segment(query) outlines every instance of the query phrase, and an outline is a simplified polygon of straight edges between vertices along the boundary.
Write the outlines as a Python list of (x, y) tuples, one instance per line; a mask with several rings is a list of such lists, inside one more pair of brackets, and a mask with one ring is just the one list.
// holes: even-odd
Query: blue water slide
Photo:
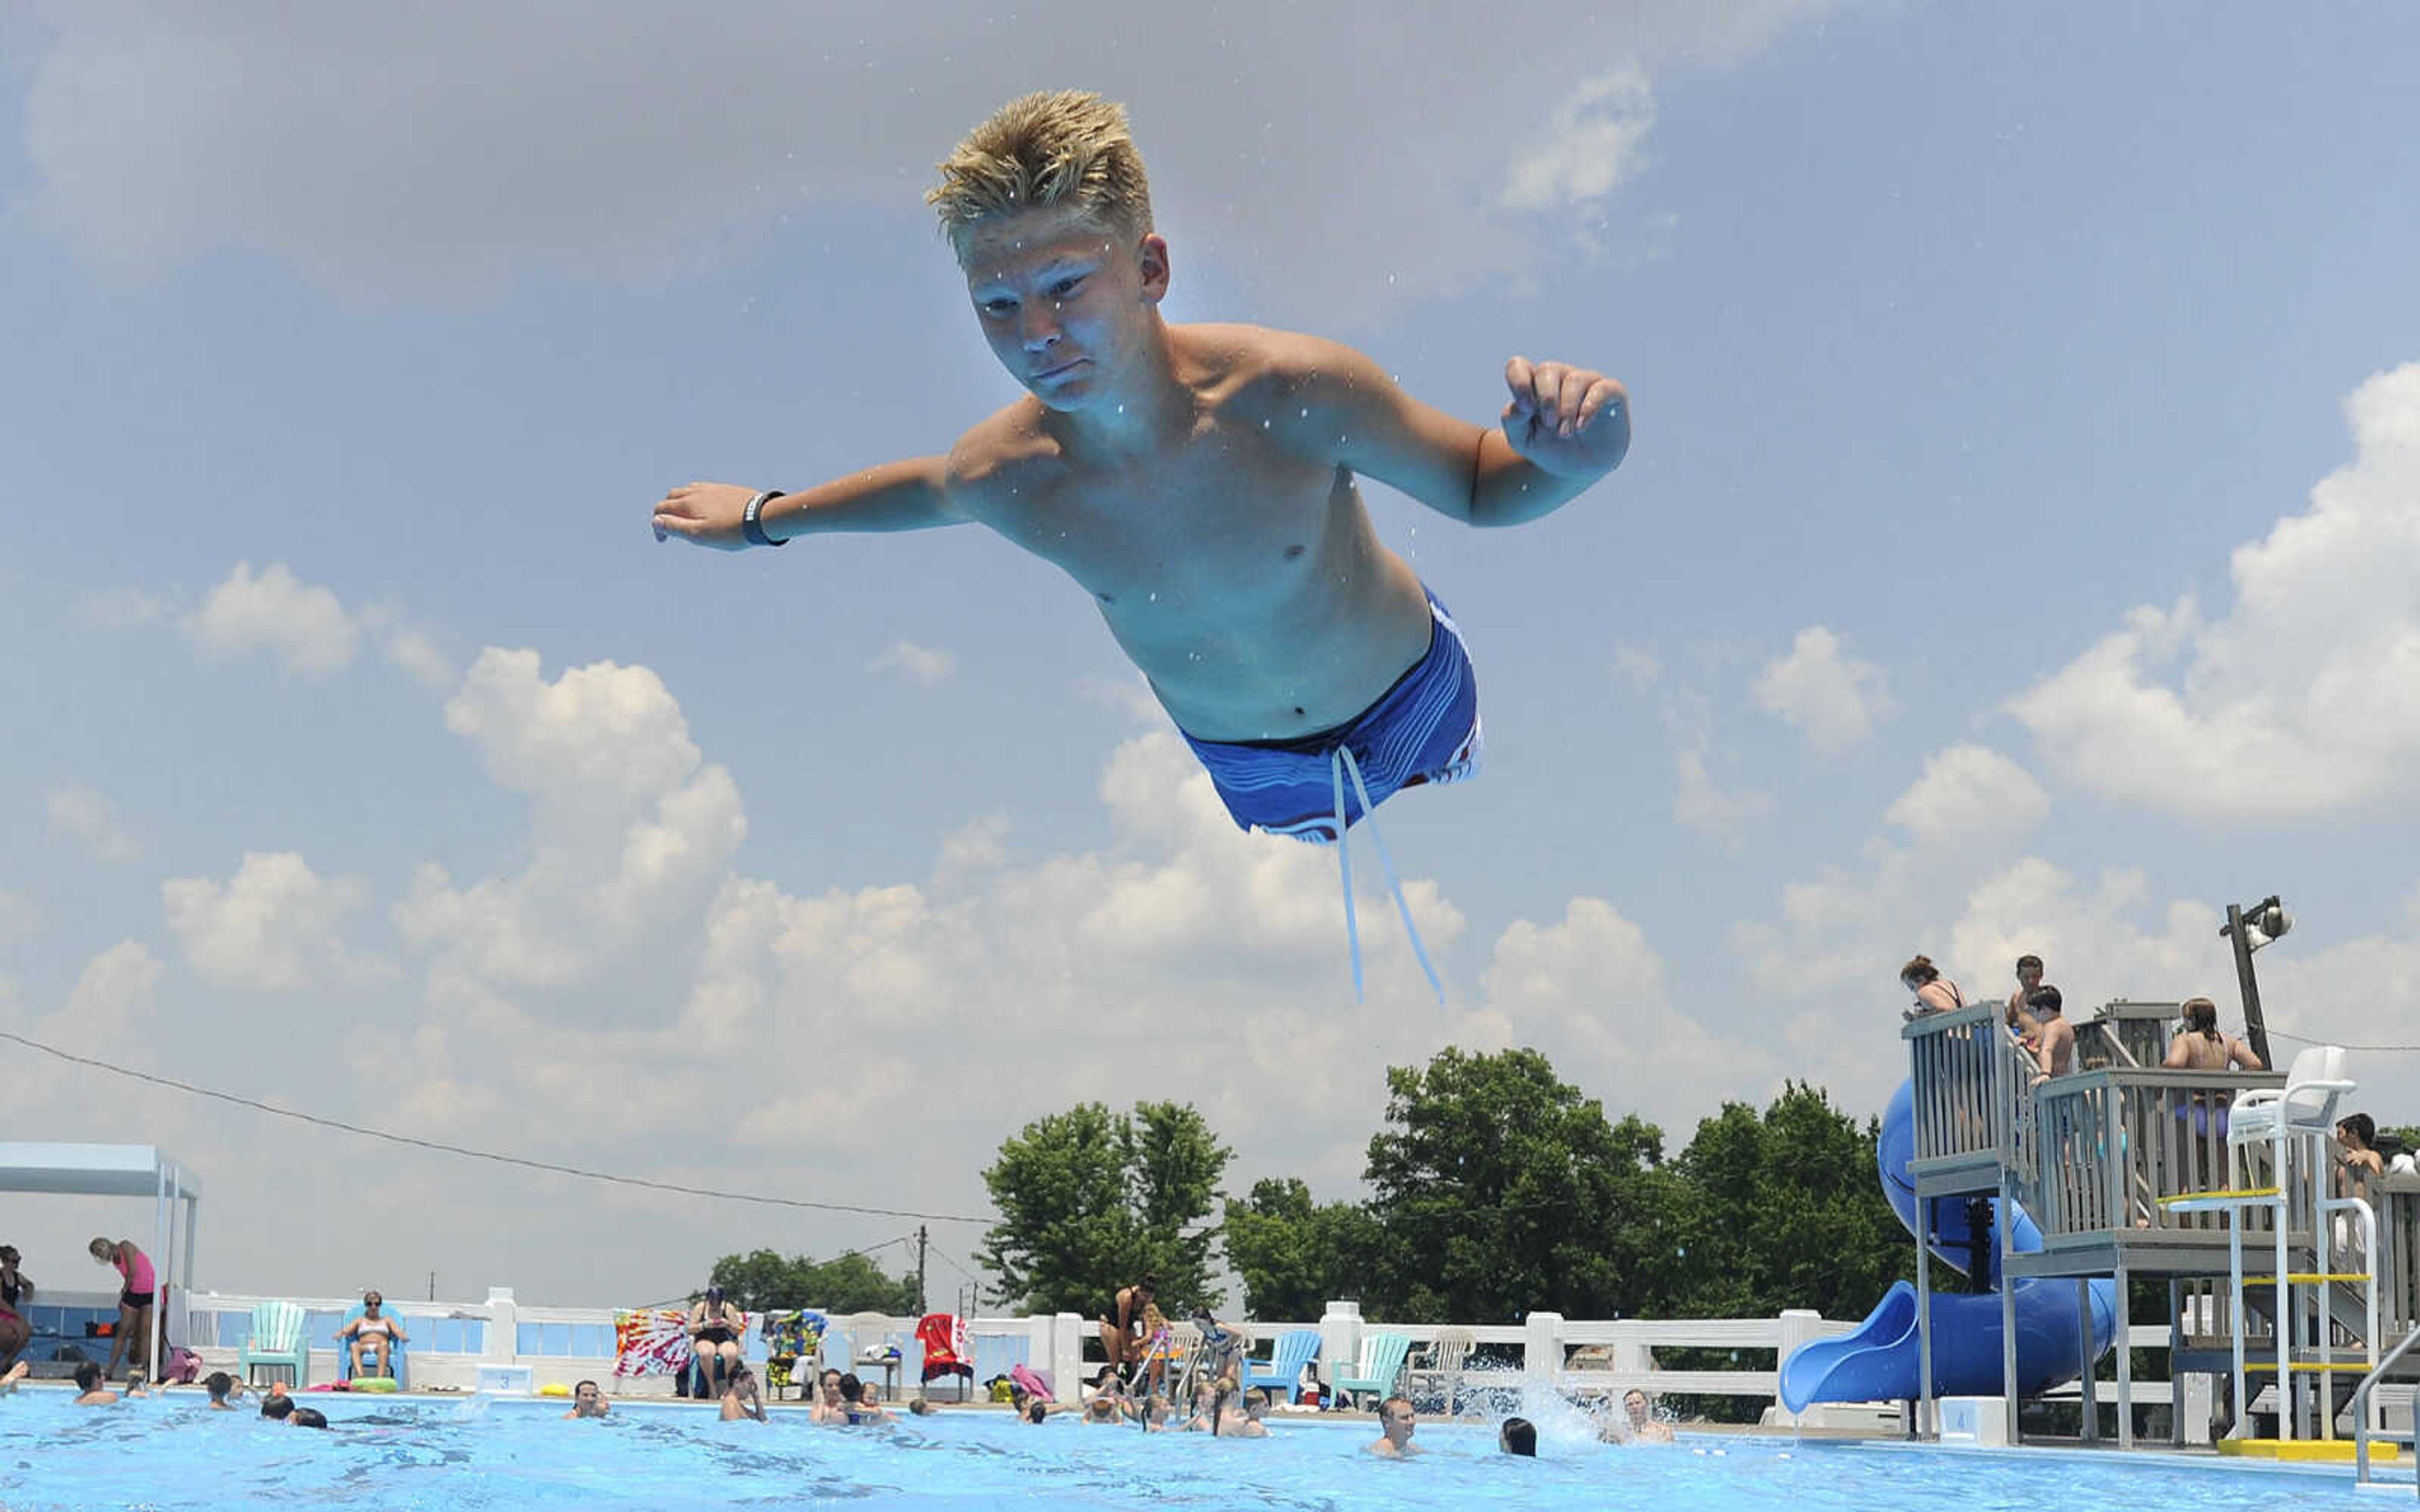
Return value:
[[(1919, 1390), (1916, 1293), (1905, 1281), (1896, 1283), (1867, 1319), (1852, 1333), (1802, 1345), (1783, 1362), (1779, 1378), (1782, 1402), (1793, 1413), (1815, 1402), (1913, 1399)], [(1931, 1300), (1932, 1383), (1935, 1396), (1999, 1396), (2003, 1391), (2002, 1300), (1997, 1291), (1998, 1247), (1990, 1234), (1971, 1234), (1967, 1198), (1931, 1198), (1933, 1254), (1961, 1273), (1979, 1263), (1995, 1290), (1983, 1294), (1935, 1294)], [(2013, 1288), (2018, 1389), (2027, 1396), (2077, 1379), (2084, 1371), (2078, 1289), (2072, 1279), (2018, 1279)], [(1912, 1084), (1901, 1084), (1885, 1112), (1876, 1161), (1885, 1194), (1902, 1224), (1922, 1242), (1925, 1233), (1909, 1168), (1914, 1153)], [(2115, 1331), (2115, 1282), (2098, 1278), (2088, 1283), (2092, 1362), (2107, 1350)], [(2021, 1207), (2009, 1204), (2010, 1249), (2024, 1254), (2041, 1249), (2041, 1234)], [(1988, 1205), (1996, 1223), (2002, 1204), (1994, 1198)]]

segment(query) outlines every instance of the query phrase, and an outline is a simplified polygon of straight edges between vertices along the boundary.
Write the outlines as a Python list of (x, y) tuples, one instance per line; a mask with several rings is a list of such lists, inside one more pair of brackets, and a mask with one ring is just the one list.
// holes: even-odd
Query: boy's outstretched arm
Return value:
[[(947, 456), (931, 455), (869, 468), (804, 491), (773, 499), (761, 508), (758, 524), (777, 543), (796, 535), (822, 532), (891, 532), (931, 528), (962, 522), (967, 517), (954, 503), (946, 479)], [(727, 550), (744, 549), (741, 516), (757, 490), (745, 486), (699, 482), (674, 488), (653, 507), (652, 524), (659, 541), (676, 536), (699, 545)]]
[(1619, 465), (1630, 445), (1628, 393), (1620, 382), (1591, 369), (1512, 357), (1504, 373), (1511, 394), (1497, 427), (1481, 429), (1410, 396), (1370, 358), (1347, 347), (1320, 341), (1314, 384), (1335, 426), (1335, 461), (1395, 487), (1445, 515), (1484, 527), (1520, 524), (1544, 516), (1580, 494)]

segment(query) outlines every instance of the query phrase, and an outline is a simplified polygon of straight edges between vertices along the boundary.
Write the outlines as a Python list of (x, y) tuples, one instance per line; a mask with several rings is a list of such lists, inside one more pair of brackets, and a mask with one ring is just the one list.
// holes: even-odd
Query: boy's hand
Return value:
[(1630, 441), (1627, 393), (1620, 382), (1595, 371), (1553, 362), (1534, 363), (1517, 355), (1508, 362), (1505, 376), (1512, 396), (1502, 414), (1502, 430), (1515, 453), (1543, 471), (1555, 475), (1602, 475), (1621, 463)]
[(694, 544), (725, 550), (744, 550), (748, 545), (742, 534), (742, 517), (748, 502), (757, 490), (742, 486), (695, 482), (671, 489), (654, 507), (651, 524), (659, 543), (676, 535)]

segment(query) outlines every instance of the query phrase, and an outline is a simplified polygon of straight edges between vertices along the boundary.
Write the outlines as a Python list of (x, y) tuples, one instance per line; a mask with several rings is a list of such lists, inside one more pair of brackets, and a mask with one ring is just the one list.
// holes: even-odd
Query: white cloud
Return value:
[(1676, 752), (1677, 784), (1673, 810), (1674, 818), (1684, 826), (1736, 850), (1743, 844), (1748, 825), (1772, 811), (1772, 795), (1759, 791), (1726, 792), (1718, 786), (1707, 769), (1702, 749), (1685, 746)]
[(388, 625), (380, 635), (380, 648), (391, 663), (401, 669), (424, 688), (432, 693), (451, 692), (461, 674), (428, 634), (410, 627)]
[(96, 858), (112, 865), (129, 864), (140, 858), (145, 849), (139, 837), (127, 825), (112, 801), (101, 792), (82, 783), (71, 783), (46, 794), (45, 804), (49, 832), (53, 838), (71, 840), (88, 850)]
[(186, 630), (206, 656), (222, 660), (262, 650), (280, 658), (290, 672), (323, 675), (349, 665), (356, 653), (360, 629), (331, 589), (301, 582), (285, 563), (272, 563), (256, 577), (248, 562), (241, 562), (206, 597), (200, 609), (187, 621)]
[(1535, 211), (1590, 205), (1605, 198), (1643, 166), (1646, 139), (1657, 117), (1653, 90), (1644, 69), (1634, 60), (1577, 85), (1556, 106), (1545, 130), (1525, 143), (1507, 164), (1502, 203), (1514, 209)]
[(1616, 647), (1614, 654), (1614, 670), (1621, 678), (1634, 687), (1642, 690), (1654, 685), (1662, 673), (1662, 664), (1651, 649), (1624, 643)]
[(343, 938), (349, 918), (368, 902), (368, 885), (358, 878), (321, 878), (296, 854), (246, 852), (236, 872), (224, 883), (202, 877), (168, 879), (161, 887), (167, 918), (195, 973), (207, 980), (234, 987), (288, 991), (359, 980), (378, 973), (380, 964), (355, 956)]
[(2230, 563), (2237, 601), (2225, 618), (2206, 619), (2191, 595), (2167, 609), (2135, 608), (2119, 629), (2009, 703), (2058, 774), (2108, 798), (2190, 818), (2274, 820), (2349, 810), (2420, 795), (2420, 363), (2370, 377), (2347, 400), (2354, 460), (2316, 485), (2308, 511), (2281, 519), (2263, 540), (2237, 548)]
[(1768, 663), (1758, 675), (1752, 690), (1759, 705), (1801, 731), (1813, 749), (1822, 755), (1838, 755), (1864, 742), (1894, 710), (1883, 672), (1873, 664), (1844, 656), (1841, 640), (1827, 627), (1817, 624), (1799, 632), (1790, 653)]
[(718, 885), (747, 827), (737, 790), (723, 767), (705, 765), (676, 703), (652, 671), (603, 662), (568, 670), (545, 682), (535, 651), (484, 650), (444, 711), (448, 728), (473, 742), (497, 783), (532, 800), (533, 851), (521, 872), (458, 887), (441, 867), (424, 864), (394, 918), (407, 938), (437, 951), (444, 966), (500, 986), (564, 988), (602, 979), (659, 949), (672, 950)]
[[(34, 213), (96, 263), (129, 276), (153, 276), (221, 247), (255, 249), (289, 260), (323, 285), (369, 297), (478, 297), (540, 269), (648, 281), (752, 252), (777, 222), (839, 202), (877, 203), (913, 213), (933, 162), (992, 105), (1046, 81), (1078, 81), (1131, 102), (1164, 220), (1187, 230), (1192, 255), (1246, 274), (1283, 246), (1285, 276), (1263, 292), (1290, 317), (1381, 309), (1385, 301), (1539, 265), (1536, 211), (1490, 209), (1504, 195), (1582, 221), (1636, 162), (1652, 78), (1732, 62), (1827, 5), (1821, 0), (1647, 0), (1560, 16), (1548, 56), (1525, 31), (1415, 7), (1374, 24), (1263, 0), (1156, 13), (1152, 48), (1132, 47), (1126, 11), (1099, 0), (1068, 0), (1046, 27), (1003, 27), (975, 0), (857, 9), (844, 24), (813, 7), (734, 0), (704, 21), (655, 6), (610, 2), (581, 8), (577, 47), (551, 10), (470, 4), (307, 8), (229, 0), (200, 14), (170, 0), (96, 6), (52, 0), (41, 8), (55, 40), (35, 62), (24, 115)], [(1250, 68), (1203, 68), (1249, 50)], [(664, 79), (714, 82), (667, 92)]]
[(954, 674), (956, 663), (954, 654), (946, 650), (927, 647), (903, 640), (894, 641), (868, 663), (868, 672), (895, 671), (922, 687), (931, 687), (946, 680)]
[(1950, 747), (1928, 756), (1922, 775), (1887, 809), (1885, 819), (1906, 829), (1921, 846), (1933, 847), (2012, 840), (2033, 831), (2048, 814), (2051, 800), (2036, 779), (2021, 766), (1987, 748), (1970, 743)]
[(96, 955), (85, 965), (62, 1008), (32, 1022), (30, 1037), (70, 1051), (103, 1056), (121, 1056), (139, 1048), (138, 1040), (151, 1019), (162, 966), (144, 943), (129, 938)]

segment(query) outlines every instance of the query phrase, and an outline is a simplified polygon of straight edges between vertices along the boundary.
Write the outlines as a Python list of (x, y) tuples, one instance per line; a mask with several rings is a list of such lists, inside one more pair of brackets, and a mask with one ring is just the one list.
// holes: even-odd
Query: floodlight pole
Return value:
[(2232, 945), (2243, 1011), (2246, 1040), (2264, 1066), (2274, 1071), (2276, 1064), (2271, 1054), (2253, 962), (2253, 952), (2246, 934), (2242, 908), (2229, 903), (2226, 912), (2227, 922), (2222, 933), (2229, 937)]

